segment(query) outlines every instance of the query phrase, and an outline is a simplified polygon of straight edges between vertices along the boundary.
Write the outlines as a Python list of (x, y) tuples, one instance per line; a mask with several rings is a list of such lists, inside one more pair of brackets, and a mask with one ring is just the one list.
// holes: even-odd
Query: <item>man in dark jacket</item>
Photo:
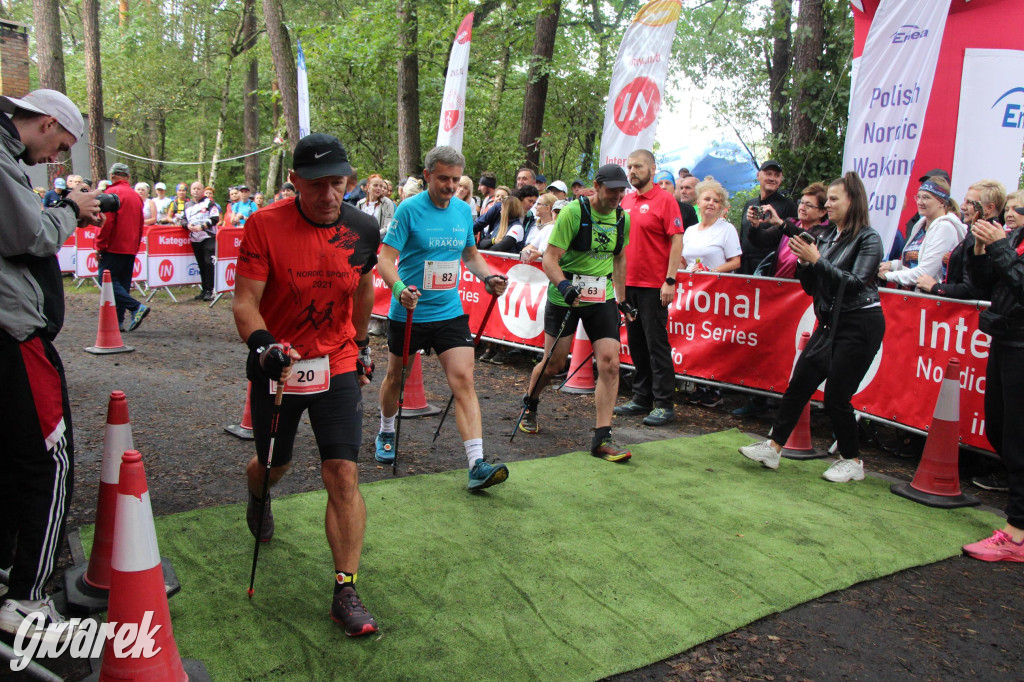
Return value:
[(66, 516), (72, 494), (73, 472), (73, 440), (67, 385), (61, 360), (52, 342), (62, 325), (64, 307), (63, 288), (56, 253), (79, 223), (97, 224), (101, 220), (96, 192), (74, 192), (61, 197), (54, 207), (40, 210), (40, 202), (19, 164), (55, 163), (59, 154), (68, 151), (84, 132), (83, 117), (69, 98), (54, 90), (35, 90), (19, 100), (0, 96), (0, 194), (4, 198), (0, 217), (0, 331), (0, 427), (6, 439), (0, 457), (0, 566), (11, 567), (8, 584), (0, 586), (0, 594), (8, 597), (0, 609), (0, 630), (16, 634), (26, 619), (43, 617), (27, 630), (30, 637), (38, 637), (47, 626), (63, 620), (44, 591), (61, 554)]
[(750, 200), (744, 205), (740, 228), (740, 235), (742, 252), (740, 274), (753, 274), (759, 264), (772, 250), (757, 246), (750, 239), (751, 229), (759, 226), (761, 221), (754, 209), (766, 205), (771, 205), (778, 217), (784, 220), (797, 217), (797, 210), (793, 201), (778, 192), (783, 180), (783, 171), (780, 162), (769, 160), (762, 164), (757, 175), (757, 179), (760, 186), (759, 196)]

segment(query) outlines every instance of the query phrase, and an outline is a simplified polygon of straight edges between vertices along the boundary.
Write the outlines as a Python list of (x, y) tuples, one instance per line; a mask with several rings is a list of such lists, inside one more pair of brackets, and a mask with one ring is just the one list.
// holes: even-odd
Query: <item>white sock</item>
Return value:
[(383, 433), (395, 433), (395, 422), (397, 414), (387, 417), (385, 416), (381, 410), (380, 423), (380, 431)]
[(470, 467), (471, 470), (477, 461), (483, 459), (483, 443), (482, 438), (464, 440), (464, 446), (466, 451), (469, 469)]

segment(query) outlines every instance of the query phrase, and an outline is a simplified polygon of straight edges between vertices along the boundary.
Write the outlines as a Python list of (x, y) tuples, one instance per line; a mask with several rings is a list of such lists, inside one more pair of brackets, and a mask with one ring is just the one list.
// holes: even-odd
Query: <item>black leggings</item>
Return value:
[(1006, 467), (1009, 491), (1006, 511), (1008, 523), (1017, 528), (1024, 528), (1024, 422), (1021, 418), (1019, 408), (1021, 397), (1024, 393), (1024, 348), (1007, 346), (995, 341), (991, 344), (986, 376), (985, 405), (986, 432), (988, 439)]
[[(824, 407), (831, 421), (840, 452), (844, 458), (859, 458), (858, 429), (851, 400), (872, 362), (881, 344), (885, 329), (885, 321), (881, 308), (877, 306), (841, 314), (832, 343), (831, 361), (826, 357), (811, 358), (801, 355), (777, 412), (771, 437), (775, 442), (784, 445), (798, 422), (804, 407), (822, 381), (827, 379), (824, 395)], [(812, 335), (807, 347), (812, 349), (826, 331), (819, 326)]]

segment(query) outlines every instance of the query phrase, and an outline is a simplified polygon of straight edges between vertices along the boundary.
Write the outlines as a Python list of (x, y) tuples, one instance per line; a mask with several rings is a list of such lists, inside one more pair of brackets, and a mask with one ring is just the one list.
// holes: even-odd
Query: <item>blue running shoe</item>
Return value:
[(500, 483), (506, 480), (509, 474), (507, 467), (503, 464), (492, 465), (480, 458), (469, 472), (469, 477), (468, 490), (480, 490)]
[(395, 459), (395, 448), (396, 434), (393, 432), (379, 432), (375, 441), (375, 458), (377, 462), (385, 464), (391, 464)]

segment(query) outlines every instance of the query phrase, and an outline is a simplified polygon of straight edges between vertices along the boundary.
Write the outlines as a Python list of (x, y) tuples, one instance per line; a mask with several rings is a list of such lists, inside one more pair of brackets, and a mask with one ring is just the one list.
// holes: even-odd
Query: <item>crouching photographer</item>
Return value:
[(771, 439), (741, 448), (741, 454), (772, 469), (778, 469), (782, 448), (796, 425), (804, 407), (822, 381), (826, 380), (824, 407), (830, 418), (842, 457), (823, 473), (823, 478), (837, 483), (864, 479), (864, 466), (859, 457), (858, 430), (851, 399), (869, 368), (881, 344), (885, 326), (877, 290), (876, 273), (883, 256), (881, 237), (868, 224), (869, 217), (866, 191), (857, 173), (849, 172), (829, 186), (825, 205), (830, 220), (836, 227), (824, 238), (811, 243), (802, 238), (789, 240), (788, 246), (797, 257), (797, 275), (804, 290), (812, 296), (817, 326), (798, 361), (775, 418)]
[(98, 224), (101, 219), (98, 192), (74, 192), (61, 198), (51, 207), (40, 210), (40, 203), (20, 165), (55, 163), (59, 154), (68, 151), (85, 130), (82, 116), (70, 99), (55, 90), (36, 90), (19, 99), (0, 97), (0, 239), (0, 379), (0, 431), (6, 436), (0, 457), (0, 566), (10, 569), (5, 601), (0, 609), (0, 630), (16, 634), (25, 619), (42, 613), (36, 627), (29, 627), (29, 637), (39, 636), (46, 626), (63, 620), (43, 588), (51, 578), (61, 552), (66, 515), (72, 494), (73, 470), (73, 440), (67, 386), (62, 363), (53, 343), (62, 326), (64, 314), (63, 284), (56, 254), (78, 224)]

